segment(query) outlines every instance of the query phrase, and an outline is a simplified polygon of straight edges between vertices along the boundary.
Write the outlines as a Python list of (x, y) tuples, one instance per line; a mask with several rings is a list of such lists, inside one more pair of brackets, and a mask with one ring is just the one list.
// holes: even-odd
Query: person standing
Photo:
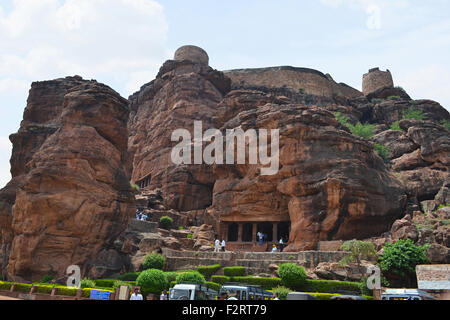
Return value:
[(259, 241), (259, 245), (262, 246), (263, 244), (263, 234), (260, 232), (258, 232)]
[(225, 240), (223, 240), (221, 246), (222, 244), (222, 251), (225, 252), (226, 250), (226, 244)]
[(131, 295), (130, 300), (143, 300), (143, 297), (141, 293), (140, 295), (139, 288), (135, 288), (134, 293)]
[(284, 246), (283, 238), (281, 237), (279, 242), (280, 252), (283, 252)]
[(167, 297), (167, 290), (164, 290), (161, 295), (160, 297), (160, 301), (161, 300), (163, 301), (168, 300)]
[(278, 293), (274, 293), (274, 299), (272, 300), (280, 300), (278, 296)]
[(215, 247), (214, 252), (219, 252), (220, 250), (220, 243), (219, 239), (216, 239), (215, 242)]

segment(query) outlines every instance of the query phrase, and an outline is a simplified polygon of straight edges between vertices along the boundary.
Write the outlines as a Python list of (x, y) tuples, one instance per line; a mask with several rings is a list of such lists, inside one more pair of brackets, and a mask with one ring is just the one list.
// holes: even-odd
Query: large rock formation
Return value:
[(94, 268), (97, 256), (111, 255), (107, 252), (113, 241), (125, 228), (132, 214), (134, 197), (129, 182), (130, 164), (127, 151), (127, 122), (129, 113), (128, 102), (107, 86), (75, 77), (33, 84), (22, 124), (19, 132), (11, 137), (14, 147), (12, 160), (13, 181), (0, 193), (2, 201), (1, 221), (4, 262), (3, 267), (9, 278), (16, 279), (40, 280), (43, 275), (49, 274), (62, 277), (69, 265), (80, 265), (85, 276)]

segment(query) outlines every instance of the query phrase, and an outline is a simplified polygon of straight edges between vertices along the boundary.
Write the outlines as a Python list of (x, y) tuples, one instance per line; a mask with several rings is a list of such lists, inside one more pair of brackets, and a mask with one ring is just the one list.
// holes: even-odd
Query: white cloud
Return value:
[(0, 39), (7, 40), (0, 47), (0, 81), (11, 77), (19, 81), (41, 80), (75, 74), (105, 82), (111, 79), (122, 87), (115, 87), (120, 93), (126, 96), (140, 87), (131, 88), (129, 83), (133, 81), (133, 73), (145, 71), (150, 75), (155, 76), (161, 63), (169, 57), (169, 51), (165, 48), (168, 29), (162, 6), (154, 0), (43, 0), (15, 0), (12, 11), (5, 14), (0, 12)]
[(398, 75), (398, 83), (408, 92), (413, 93), (413, 99), (427, 99), (436, 100), (439, 96), (439, 103), (448, 110), (450, 109), (450, 92), (448, 89), (448, 85), (450, 82), (450, 73), (446, 70), (445, 66), (433, 64), (402, 74)]
[(4, 187), (11, 179), (10, 170), (9, 160), (11, 155), (12, 147), (12, 146), (8, 138), (4, 137), (0, 137), (0, 189)]

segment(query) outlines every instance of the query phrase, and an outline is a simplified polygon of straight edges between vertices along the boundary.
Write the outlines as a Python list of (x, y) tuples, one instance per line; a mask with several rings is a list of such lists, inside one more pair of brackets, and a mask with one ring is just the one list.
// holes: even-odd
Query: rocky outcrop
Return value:
[[(114, 240), (123, 230), (132, 214), (134, 197), (129, 183), (130, 165), (127, 153), (127, 122), (129, 111), (128, 102), (107, 86), (91, 81), (84, 81), (77, 77), (36, 84), (32, 87), (24, 121), (18, 134), (12, 137), (16, 153), (12, 159), (19, 159), (15, 179), (19, 181), (14, 191), (10, 188), (1, 192), (2, 196), (9, 193), (16, 196), (9, 219), (2, 219), (2, 228), (9, 235), (3, 238), (3, 246), (10, 249), (8, 257), (4, 262), (4, 267), (9, 279), (40, 280), (43, 275), (49, 274), (62, 277), (69, 265), (80, 265), (84, 276), (96, 267), (96, 260), (104, 256), (119, 268), (119, 262), (109, 248)], [(47, 131), (43, 134), (39, 131), (36, 138), (32, 133), (35, 126), (55, 128), (53, 133)], [(48, 98), (40, 91), (53, 93), (59, 98)], [(97, 268), (95, 275), (103, 275)], [(3, 210), (2, 216), (7, 216)]]

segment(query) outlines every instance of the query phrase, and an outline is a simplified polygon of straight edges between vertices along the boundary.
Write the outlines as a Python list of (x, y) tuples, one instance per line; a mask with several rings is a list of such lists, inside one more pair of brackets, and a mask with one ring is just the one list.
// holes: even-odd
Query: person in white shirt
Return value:
[(160, 297), (160, 300), (167, 300), (167, 290), (164, 290)]
[(272, 251), (273, 253), (278, 252), (278, 250), (276, 246), (277, 245), (273, 245)]
[(217, 238), (215, 242), (215, 247), (214, 252), (219, 252), (220, 250), (220, 242)]
[(226, 243), (224, 239), (222, 242), (222, 251), (225, 252), (226, 250)]
[(130, 300), (143, 300), (143, 296), (139, 293), (139, 289), (137, 288), (135, 288), (135, 290), (133, 294), (131, 295)]

